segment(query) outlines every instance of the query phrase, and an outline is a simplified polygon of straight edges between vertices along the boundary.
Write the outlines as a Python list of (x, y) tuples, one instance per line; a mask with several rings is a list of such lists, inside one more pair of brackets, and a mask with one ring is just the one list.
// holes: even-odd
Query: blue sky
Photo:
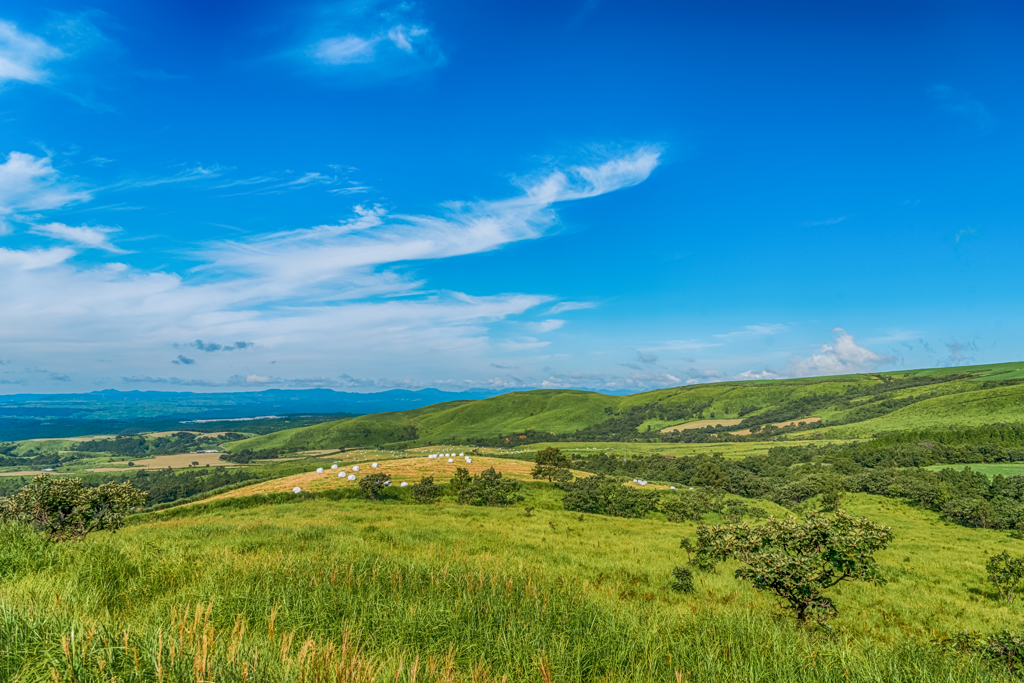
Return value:
[(1021, 8), (1010, 3), (686, 3), (583, 0), (563, 3), (373, 2), (182, 2), (6, 3), (0, 19), (0, 393), (61, 392), (107, 388), (214, 390), (321, 386), (362, 392), (397, 387), (568, 387), (623, 391), (738, 378), (804, 376), (1024, 359), (1020, 274), (1024, 197)]

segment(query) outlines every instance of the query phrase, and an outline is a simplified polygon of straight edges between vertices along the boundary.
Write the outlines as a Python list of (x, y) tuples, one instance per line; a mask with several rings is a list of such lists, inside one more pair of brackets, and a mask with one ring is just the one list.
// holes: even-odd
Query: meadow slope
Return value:
[(833, 590), (841, 614), (830, 629), (807, 630), (777, 610), (771, 597), (732, 577), (733, 565), (699, 577), (698, 593), (686, 596), (667, 589), (671, 568), (686, 563), (678, 539), (695, 531), (692, 523), (670, 524), (659, 515), (633, 520), (565, 512), (551, 486), (533, 483), (526, 491), (533, 514), (525, 517), (523, 508), (495, 509), (338, 499), (286, 495), (236, 499), (145, 515), (119, 534), (94, 534), (81, 543), (52, 546), (21, 529), (0, 526), (0, 674), (2, 680), (95, 683), (117, 680), (436, 681), (720, 681), (797, 682), (898, 681), (911, 683), (1009, 680), (977, 659), (944, 653), (929, 641), (945, 632), (971, 628), (987, 632), (1020, 625), (1019, 607), (997, 602), (985, 581), (984, 558), (1004, 549), (1022, 553), (1024, 543), (989, 530), (953, 528), (931, 513), (869, 495), (853, 495), (847, 504), (851, 512), (894, 527), (896, 542), (878, 555), (888, 585), (845, 584)]
[(821, 418), (823, 429), (797, 433), (791, 438), (861, 438), (881, 431), (927, 426), (952, 426), (1021, 421), (1024, 416), (1024, 382), (1020, 362), (997, 365), (799, 379), (715, 383), (651, 391), (622, 397), (584, 391), (541, 390), (513, 393), (481, 400), (452, 402), (403, 412), (373, 414), (273, 433), (228, 445), (229, 450), (270, 450), (291, 451), (396, 444), (410, 445), (458, 443), (530, 432), (566, 434), (611, 423), (616, 417), (640, 415), (634, 435), (642, 438), (647, 429), (655, 431), (690, 422), (703, 424), (764, 417), (764, 422), (782, 424), (803, 418)]

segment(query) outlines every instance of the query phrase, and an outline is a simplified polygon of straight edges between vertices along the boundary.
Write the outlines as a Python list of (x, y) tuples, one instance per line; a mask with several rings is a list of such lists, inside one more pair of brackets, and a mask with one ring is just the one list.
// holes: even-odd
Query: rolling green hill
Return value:
[[(790, 438), (859, 438), (890, 430), (1024, 422), (1024, 362), (1006, 364), (797, 379), (715, 383), (650, 391), (622, 397), (572, 390), (539, 390), (514, 393), (476, 401), (448, 402), (414, 410), (361, 416), (266, 435), (231, 444), (230, 449), (293, 451), (391, 444), (411, 445), (476, 442), (513, 443), (542, 440), (543, 435), (578, 441), (668, 440), (694, 437), (695, 431), (672, 437), (658, 433), (661, 428), (697, 420), (745, 419), (743, 424), (728, 428), (734, 430), (811, 417), (822, 417), (821, 424), (795, 430), (782, 430)], [(769, 427), (765, 433), (744, 438), (775, 438), (780, 432)], [(706, 434), (700, 438), (737, 438)]]

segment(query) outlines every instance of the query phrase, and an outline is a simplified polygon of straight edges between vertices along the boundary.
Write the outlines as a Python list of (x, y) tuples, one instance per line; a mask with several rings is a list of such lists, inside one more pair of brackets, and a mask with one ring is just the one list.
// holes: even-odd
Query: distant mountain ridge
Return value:
[(318, 388), (297, 390), (271, 389), (255, 392), (230, 392), (214, 393), (104, 390), (73, 394), (16, 394), (0, 396), (0, 441), (78, 436), (93, 433), (119, 433), (124, 430), (153, 429), (172, 429), (181, 421), (254, 417), (266, 415), (329, 414), (357, 415), (413, 409), (453, 400), (476, 400), (495, 396), (502, 392), (489, 390), (469, 390), (465, 392), (451, 392), (430, 388), (418, 390), (396, 389), (371, 393), (341, 392), (330, 389)]

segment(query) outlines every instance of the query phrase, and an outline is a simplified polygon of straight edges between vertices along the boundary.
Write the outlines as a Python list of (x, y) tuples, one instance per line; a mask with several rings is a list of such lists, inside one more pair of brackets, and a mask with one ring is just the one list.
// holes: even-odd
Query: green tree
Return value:
[(535, 465), (531, 473), (533, 479), (545, 479), (552, 481), (557, 478), (564, 480), (564, 476), (563, 472), (567, 472), (570, 465), (570, 461), (567, 456), (562, 453), (560, 449), (552, 447), (548, 447), (536, 453), (535, 460)]
[(503, 477), (502, 473), (497, 472), (491, 467), (472, 479), (459, 493), (459, 503), (493, 507), (507, 507), (523, 500), (524, 496), (518, 495), (522, 485), (519, 481)]
[(457, 467), (455, 476), (450, 479), (450, 484), (455, 491), (459, 494), (471, 481), (473, 479), (466, 468)]
[(1024, 578), (1024, 557), (1012, 557), (1005, 549), (1002, 553), (990, 557), (986, 566), (989, 581), (997, 588), (1000, 598), (1008, 603), (1013, 602)]
[(410, 487), (411, 492), (415, 500), (421, 504), (433, 504), (438, 498), (443, 487), (439, 485), (434, 484), (433, 477), (422, 477), (420, 481)]
[(28, 484), (0, 504), (0, 519), (26, 523), (47, 534), (49, 540), (56, 542), (80, 539), (94, 531), (106, 530), (115, 531), (123, 526), (128, 511), (143, 506), (148, 495), (128, 483), (106, 483), (96, 487), (86, 487), (80, 478), (54, 477), (44, 474), (36, 477)]
[(363, 476), (358, 482), (358, 486), (367, 497), (371, 500), (377, 500), (384, 488), (390, 485), (391, 476), (383, 472), (373, 472)]
[(842, 581), (859, 581), (884, 583), (872, 553), (887, 548), (893, 537), (891, 529), (862, 518), (855, 518), (840, 510), (833, 517), (811, 511), (801, 523), (794, 516), (781, 520), (771, 517), (763, 526), (751, 527), (745, 523), (698, 527), (696, 549), (700, 561), (711, 562), (735, 559), (743, 565), (736, 572), (736, 577), (751, 582), (756, 589), (770, 591), (782, 599), (800, 621), (824, 621), (838, 613), (831, 599), (822, 594)]

